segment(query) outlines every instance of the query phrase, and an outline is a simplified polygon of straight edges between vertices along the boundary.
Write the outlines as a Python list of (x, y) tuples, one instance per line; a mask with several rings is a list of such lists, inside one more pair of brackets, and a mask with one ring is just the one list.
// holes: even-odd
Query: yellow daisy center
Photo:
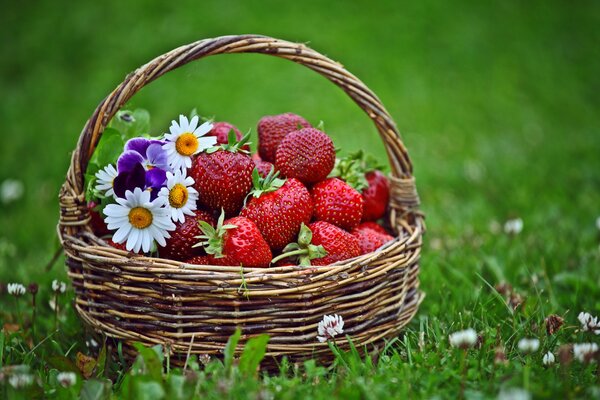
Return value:
[(174, 208), (180, 208), (184, 206), (187, 202), (188, 198), (188, 189), (183, 185), (178, 183), (174, 185), (172, 189), (169, 192), (169, 201), (170, 205)]
[(197, 137), (193, 133), (187, 132), (180, 135), (177, 139), (175, 144), (177, 152), (182, 155), (187, 156), (191, 156), (197, 151), (199, 144)]
[(151, 225), (153, 220), (152, 213), (148, 209), (141, 207), (136, 207), (131, 209), (128, 215), (129, 221), (132, 226), (139, 229), (144, 229)]

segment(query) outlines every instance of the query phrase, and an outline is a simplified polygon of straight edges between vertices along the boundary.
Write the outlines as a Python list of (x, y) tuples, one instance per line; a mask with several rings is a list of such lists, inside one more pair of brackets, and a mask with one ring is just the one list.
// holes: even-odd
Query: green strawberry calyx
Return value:
[(249, 154), (249, 151), (243, 148), (245, 145), (249, 145), (250, 131), (249, 131), (238, 141), (234, 130), (232, 128), (228, 134), (228, 139), (226, 144), (217, 145), (210, 148), (205, 151), (210, 154), (220, 150), (227, 151), (234, 153), (240, 153)]
[(310, 266), (313, 259), (325, 257), (327, 252), (322, 245), (316, 245), (312, 244), (312, 231), (302, 222), (298, 238), (298, 242), (288, 244), (283, 250), (282, 254), (272, 259), (271, 262), (273, 264), (280, 260), (288, 257), (297, 262), (301, 266)]
[(329, 176), (332, 177), (337, 177), (341, 179), (356, 190), (361, 192), (369, 186), (366, 177), (366, 173), (376, 170), (382, 170), (383, 168), (373, 156), (365, 156), (362, 150), (350, 154), (346, 157), (341, 159), (337, 159), (334, 167)]
[(271, 169), (267, 175), (264, 178), (260, 177), (258, 170), (255, 168), (252, 174), (253, 189), (249, 192), (248, 196), (252, 195), (253, 197), (258, 198), (263, 194), (275, 191), (282, 187), (286, 180), (279, 178), (278, 179), (279, 171), (275, 171), (274, 167), (271, 167)]
[(213, 255), (217, 258), (222, 258), (226, 256), (223, 253), (223, 248), (224, 236), (227, 230), (237, 228), (237, 225), (227, 224), (223, 225), (225, 214), (222, 208), (216, 227), (214, 227), (204, 221), (199, 221), (199, 226), (203, 234), (195, 237), (196, 239), (200, 239), (200, 241), (191, 247), (204, 247), (207, 254)]

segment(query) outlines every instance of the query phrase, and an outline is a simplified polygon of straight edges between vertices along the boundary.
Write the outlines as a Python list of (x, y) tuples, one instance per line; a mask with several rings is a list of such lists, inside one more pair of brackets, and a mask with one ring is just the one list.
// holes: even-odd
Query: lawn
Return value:
[[(591, 1), (577, 2), (443, 2), (333, 2), (209, 2), (109, 1), (90, 3), (40, 0), (34, 5), (6, 4), (0, 16), (0, 120), (3, 124), (0, 164), (0, 183), (15, 179), (24, 185), (23, 197), (0, 203), (0, 324), (1, 398), (72, 398), (83, 386), (82, 397), (111, 392), (117, 398), (186, 398), (188, 391), (209, 398), (491, 398), (528, 393), (532, 398), (600, 398), (598, 363), (569, 360), (569, 343), (600, 343), (600, 336), (582, 330), (577, 317), (582, 310), (600, 316), (600, 45), (600, 3)], [(202, 369), (194, 363), (186, 374), (154, 367), (159, 356), (148, 349), (133, 371), (122, 370), (117, 363), (99, 364), (84, 384), (76, 362), (93, 369), (95, 363), (76, 354), (92, 354), (83, 328), (72, 309), (73, 290), (68, 286), (65, 294), (52, 293), (52, 280), (68, 281), (61, 256), (48, 272), (46, 268), (57, 248), (58, 194), (81, 128), (96, 106), (132, 69), (173, 48), (198, 39), (234, 33), (259, 33), (304, 43), (341, 62), (377, 93), (395, 119), (412, 158), (428, 229), (421, 264), (421, 289), (428, 295), (404, 335), (375, 357), (339, 354), (332, 368), (311, 362), (270, 375), (254, 373), (214, 360)], [(256, 122), (263, 115), (293, 111), (316, 123), (322, 120), (337, 145), (347, 151), (362, 149), (383, 158), (383, 146), (368, 118), (343, 93), (317, 74), (290, 62), (260, 55), (227, 55), (188, 65), (154, 82), (133, 98), (131, 105), (151, 111), (153, 133), (162, 133), (173, 116), (197, 108), (200, 113), (233, 123), (255, 135)], [(449, 346), (448, 334), (472, 327), (481, 337), (476, 347), (465, 351)], [(6, 283), (39, 284), (35, 308), (30, 293), (18, 299), (8, 294)], [(77, 368), (77, 384), (66, 389), (58, 384), (57, 373)], [(564, 318), (564, 324), (555, 334), (547, 334), (544, 320), (552, 313)], [(539, 349), (528, 355), (519, 350), (518, 342), (525, 337), (539, 339)], [(9, 377), (21, 374), (35, 377), (25, 389), (16, 390)], [(506, 221), (521, 219), (523, 229), (507, 233)], [(546, 367), (541, 360), (550, 351), (557, 361)]]

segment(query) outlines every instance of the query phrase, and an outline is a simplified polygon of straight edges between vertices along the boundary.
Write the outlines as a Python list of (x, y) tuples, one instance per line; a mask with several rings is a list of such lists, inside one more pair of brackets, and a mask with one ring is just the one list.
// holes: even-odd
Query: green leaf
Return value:
[(146, 378), (138, 377), (138, 379), (134, 379), (133, 383), (134, 387), (134, 391), (133, 396), (136, 400), (157, 400), (165, 398), (165, 390), (159, 382)]
[(106, 128), (103, 133), (90, 160), (86, 173), (89, 175), (94, 175), (99, 170), (110, 164), (115, 164), (118, 158), (123, 151), (125, 143), (119, 131), (111, 128)]
[(139, 108), (132, 111), (130, 110), (120, 110), (111, 121), (108, 126), (120, 132), (124, 141), (134, 137), (148, 135), (150, 130), (150, 115), (148, 111), (144, 109)]
[(163, 366), (163, 357), (162, 346), (159, 345), (149, 348), (140, 343), (135, 343), (134, 346), (138, 352), (138, 357), (136, 360), (136, 365), (142, 375), (148, 375), (155, 380), (162, 380)]
[(254, 375), (259, 365), (266, 353), (267, 345), (269, 341), (269, 335), (265, 334), (260, 335), (250, 339), (246, 344), (240, 358), (239, 369), (242, 374), (250, 375)]
[(230, 372), (231, 370), (234, 356), (237, 345), (241, 336), (241, 332), (240, 328), (236, 328), (236, 330), (233, 335), (230, 336), (225, 347), (224, 352), (224, 365), (227, 372)]
[(96, 377), (99, 378), (103, 376), (105, 371), (107, 355), (107, 349), (106, 342), (105, 342), (98, 356), (97, 360), (96, 373)]
[(112, 383), (107, 379), (98, 380), (100, 379), (91, 379), (84, 382), (80, 394), (80, 399), (85, 400), (97, 400), (108, 399), (110, 398)]
[(60, 371), (67, 372), (73, 372), (77, 374), (79, 379), (81, 377), (81, 373), (75, 364), (72, 360), (64, 356), (52, 356), (47, 358), (47, 362), (49, 365), (55, 368)]

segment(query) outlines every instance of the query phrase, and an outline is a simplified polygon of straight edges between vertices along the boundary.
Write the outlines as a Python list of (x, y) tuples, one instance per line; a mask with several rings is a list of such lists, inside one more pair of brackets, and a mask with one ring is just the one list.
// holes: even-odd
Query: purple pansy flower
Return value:
[(143, 138), (133, 138), (128, 141), (125, 146), (125, 151), (122, 153), (117, 162), (117, 169), (119, 174), (115, 180), (115, 194), (119, 197), (124, 198), (126, 189), (132, 191), (137, 187), (143, 190), (150, 189), (152, 199), (156, 198), (161, 188), (166, 183), (166, 172), (171, 170), (169, 169), (166, 152), (162, 148), (163, 142), (159, 140), (151, 140)]
[(117, 161), (118, 172), (126, 172), (131, 170), (136, 164), (140, 163), (147, 172), (155, 168), (161, 169), (165, 171), (170, 171), (166, 152), (162, 148), (164, 142), (159, 140), (140, 138), (134, 138), (127, 141), (124, 151)]
[(141, 163), (138, 163), (129, 170), (128, 171), (120, 172), (114, 180), (114, 192), (116, 196), (121, 198), (125, 198), (125, 193), (127, 190), (132, 191), (137, 187), (145, 190), (146, 180), (146, 172), (144, 168)]

